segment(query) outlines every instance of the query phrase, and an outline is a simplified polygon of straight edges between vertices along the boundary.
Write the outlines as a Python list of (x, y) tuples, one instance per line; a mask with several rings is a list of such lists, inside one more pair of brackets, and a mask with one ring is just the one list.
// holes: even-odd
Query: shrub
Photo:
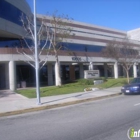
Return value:
[(98, 78), (94, 78), (94, 80), (103, 80), (104, 82), (108, 80), (104, 77), (100, 77)]
[(94, 84), (93, 81), (95, 79), (79, 79), (78, 82), (79, 84), (84, 85), (93, 85)]

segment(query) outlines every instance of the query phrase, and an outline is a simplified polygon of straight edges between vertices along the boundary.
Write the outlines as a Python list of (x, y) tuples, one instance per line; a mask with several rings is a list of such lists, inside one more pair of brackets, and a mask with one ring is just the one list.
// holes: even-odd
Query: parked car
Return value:
[(125, 94), (140, 94), (140, 77), (136, 78), (134, 78), (130, 83), (126, 85), (121, 88), (121, 92)]

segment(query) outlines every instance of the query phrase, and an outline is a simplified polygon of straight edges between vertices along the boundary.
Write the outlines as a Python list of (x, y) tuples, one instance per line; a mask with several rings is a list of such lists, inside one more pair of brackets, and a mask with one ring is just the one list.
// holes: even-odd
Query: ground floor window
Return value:
[[(21, 84), (22, 81), (25, 81), (26, 82), (26, 86), (29, 87), (34, 87), (36, 84), (35, 73), (35, 69), (29, 65), (17, 65), (16, 67), (17, 83), (17, 84)], [(39, 76), (40, 82), (40, 86), (46, 86), (48, 82), (47, 83), (48, 79), (47, 70), (47, 66), (44, 66), (40, 71)]]

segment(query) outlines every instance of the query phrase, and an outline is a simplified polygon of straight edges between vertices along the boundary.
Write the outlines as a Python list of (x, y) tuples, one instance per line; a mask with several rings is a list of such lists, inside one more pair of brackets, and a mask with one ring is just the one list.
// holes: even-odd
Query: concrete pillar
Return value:
[(135, 79), (137, 76), (137, 67), (135, 62), (133, 65), (133, 75)]
[(94, 69), (93, 62), (90, 62), (89, 66), (89, 70), (93, 70)]
[(104, 63), (104, 77), (107, 78), (108, 77), (107, 68), (107, 63)]
[(79, 65), (80, 73), (80, 77), (81, 79), (84, 78), (84, 71), (83, 64), (81, 62)]
[(117, 79), (118, 77), (118, 66), (117, 62), (115, 62), (114, 67), (114, 78)]
[(48, 86), (52, 86), (53, 84), (53, 67), (51, 63), (48, 63), (47, 67), (48, 73)]
[(9, 87), (11, 91), (15, 91), (16, 89), (16, 72), (15, 61), (10, 61), (9, 64)]

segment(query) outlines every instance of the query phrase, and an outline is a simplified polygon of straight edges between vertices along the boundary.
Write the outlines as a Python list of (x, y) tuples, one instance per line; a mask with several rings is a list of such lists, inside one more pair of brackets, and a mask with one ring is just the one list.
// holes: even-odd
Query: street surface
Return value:
[[(89, 102), (77, 105), (73, 105), (68, 107), (64, 107), (56, 109), (48, 110), (37, 112), (20, 115), (7, 117), (0, 117), (0, 140), (128, 140), (127, 133), (128, 129), (132, 127), (136, 130), (140, 130), (140, 95), (132, 95), (128, 96), (120, 95), (121, 96), (104, 99), (92, 102)], [(131, 138), (134, 139), (140, 139), (140, 138)]]

